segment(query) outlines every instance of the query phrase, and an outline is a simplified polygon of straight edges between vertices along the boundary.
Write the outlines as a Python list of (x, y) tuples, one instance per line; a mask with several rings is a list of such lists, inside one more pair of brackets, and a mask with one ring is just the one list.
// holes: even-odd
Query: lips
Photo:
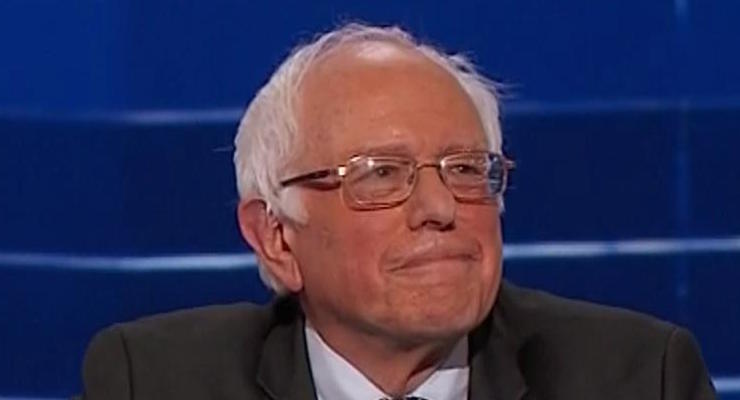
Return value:
[(412, 259), (398, 267), (397, 267), (391, 271), (399, 271), (416, 269), (417, 268), (427, 266), (434, 263), (449, 261), (472, 261), (476, 258), (468, 255), (448, 254), (429, 254), (431, 255)]
[(386, 257), (386, 260), (390, 266), (390, 271), (395, 271), (414, 268), (437, 262), (452, 261), (477, 261), (481, 259), (481, 252), (477, 243), (470, 241), (459, 241), (443, 240), (436, 238), (433, 240), (428, 240), (414, 245), (410, 248), (403, 250), (392, 251), (390, 256)]

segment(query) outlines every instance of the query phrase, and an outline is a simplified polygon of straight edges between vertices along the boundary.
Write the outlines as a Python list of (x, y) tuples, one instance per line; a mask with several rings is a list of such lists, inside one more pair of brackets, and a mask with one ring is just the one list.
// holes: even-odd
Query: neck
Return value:
[(323, 321), (313, 319), (307, 314), (307, 321), (316, 332), (321, 336), (325, 343), (349, 362), (369, 380), (382, 391), (391, 396), (402, 396), (412, 391), (427, 379), (448, 357), (460, 338), (444, 339), (428, 342), (406, 342), (376, 334), (359, 331), (349, 331), (339, 324), (328, 324)]

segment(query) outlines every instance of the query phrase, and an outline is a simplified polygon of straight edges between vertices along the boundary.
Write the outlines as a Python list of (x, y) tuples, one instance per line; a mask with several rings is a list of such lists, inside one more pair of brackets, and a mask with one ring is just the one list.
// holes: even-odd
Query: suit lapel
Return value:
[(498, 302), (494, 310), (484, 323), (473, 331), (469, 337), (471, 374), (470, 379), (470, 400), (524, 400), (534, 400), (534, 396), (528, 389), (518, 361), (517, 353), (521, 345), (521, 340), (508, 327), (501, 311), (502, 302)]
[(278, 322), (268, 334), (264, 342), (262, 353), (257, 373), (257, 381), (270, 399), (279, 400), (298, 400), (315, 399), (315, 391), (312, 379), (306, 349), (302, 314), (296, 302), (288, 299), (282, 299), (275, 306)]

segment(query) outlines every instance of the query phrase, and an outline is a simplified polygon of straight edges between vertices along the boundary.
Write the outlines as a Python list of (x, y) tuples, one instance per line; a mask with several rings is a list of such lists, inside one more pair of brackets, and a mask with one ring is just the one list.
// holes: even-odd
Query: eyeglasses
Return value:
[(343, 165), (332, 168), (319, 170), (296, 176), (282, 181), (281, 186), (286, 187), (299, 184), (317, 189), (326, 190), (335, 189), (341, 185), (343, 189), (342, 195), (347, 205), (351, 208), (361, 210), (388, 208), (402, 203), (410, 197), (418, 180), (418, 170), (427, 167), (436, 168), (441, 179), (456, 200), (463, 202), (488, 202), (505, 191), (508, 172), (516, 165), (501, 154), (480, 151), (449, 154), (435, 163), (419, 163), (412, 158), (396, 156), (372, 156), (360, 155), (353, 157)]

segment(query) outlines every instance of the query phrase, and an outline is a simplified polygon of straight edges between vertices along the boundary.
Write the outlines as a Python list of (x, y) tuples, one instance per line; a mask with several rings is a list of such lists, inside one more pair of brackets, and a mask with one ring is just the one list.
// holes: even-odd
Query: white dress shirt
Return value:
[[(348, 361), (329, 347), (315, 330), (307, 322), (305, 329), (308, 357), (318, 400), (377, 400), (390, 397), (369, 380)], [(469, 376), (469, 367), (467, 363), (468, 344), (466, 336), (458, 343), (444, 363), (426, 379), (423, 383), (407, 396), (416, 396), (431, 400), (467, 400)]]

